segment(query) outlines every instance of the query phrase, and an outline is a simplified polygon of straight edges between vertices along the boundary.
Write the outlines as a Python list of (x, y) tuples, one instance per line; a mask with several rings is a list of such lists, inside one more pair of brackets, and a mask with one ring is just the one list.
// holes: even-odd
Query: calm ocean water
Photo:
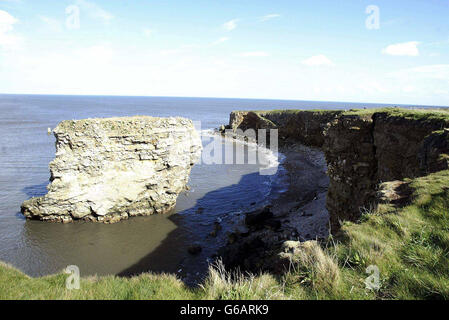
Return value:
[[(61, 120), (119, 116), (146, 115), (165, 117), (172, 116), (182, 116), (201, 122), (202, 129), (211, 129), (228, 122), (230, 112), (234, 110), (303, 109), (344, 109), (362, 107), (376, 107), (382, 105), (327, 102), (197, 98), (81, 96), (0, 95), (0, 260), (11, 264), (32, 276), (39, 276), (60, 271), (68, 265), (78, 265), (82, 275), (103, 274), (129, 275), (147, 271), (176, 273), (187, 281), (200, 277), (207, 268), (207, 260), (226, 240), (226, 231), (238, 222), (243, 212), (262, 205), (284, 188), (281, 169), (276, 176), (260, 176), (258, 165), (196, 165), (192, 171), (190, 181), (191, 190), (179, 196), (175, 211), (170, 214), (135, 218), (112, 225), (95, 224), (82, 222), (65, 225), (25, 220), (20, 213), (20, 204), (28, 198), (45, 194), (49, 176), (48, 163), (55, 157), (54, 137), (47, 135), (47, 127), (54, 128)], [(187, 254), (187, 249), (193, 242), (203, 245), (202, 254), (193, 257)], [(224, 227), (216, 238), (209, 235), (218, 218)], [(225, 142), (222, 149), (233, 148), (233, 142)], [(209, 143), (212, 138), (204, 135), (203, 144)], [(247, 146), (247, 152), (255, 152), (255, 147)]]

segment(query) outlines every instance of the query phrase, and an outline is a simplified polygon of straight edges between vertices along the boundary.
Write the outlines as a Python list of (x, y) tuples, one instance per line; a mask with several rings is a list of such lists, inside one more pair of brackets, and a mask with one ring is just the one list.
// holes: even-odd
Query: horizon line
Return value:
[(400, 103), (388, 103), (352, 101), (323, 100), (292, 99), (274, 98), (250, 98), (228, 97), (200, 96), (162, 96), (154, 95), (156, 96), (146, 95), (131, 95), (109, 94), (61, 94), (39, 93), (1, 93), (0, 91), (0, 95), (31, 96), (61, 96), (84, 97), (126, 97), (149, 98), (180, 98), (203, 99), (219, 99), (252, 100), (286, 101), (305, 102), (314, 102), (337, 103), (364, 104), (376, 105), (395, 106), (426, 107), (449, 108), (449, 106), (439, 105), (418, 104)]

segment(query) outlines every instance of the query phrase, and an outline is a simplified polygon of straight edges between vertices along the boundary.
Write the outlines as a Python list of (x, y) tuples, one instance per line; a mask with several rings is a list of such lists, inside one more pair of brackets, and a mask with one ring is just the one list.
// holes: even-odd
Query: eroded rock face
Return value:
[(331, 227), (332, 230), (337, 230), (341, 221), (347, 220), (352, 221), (356, 221), (360, 215), (361, 208), (367, 207), (374, 201), (376, 193), (377, 175), (378, 164), (375, 157), (376, 149), (374, 144), (373, 131), (374, 124), (370, 116), (351, 116), (342, 116), (330, 123), (329, 128), (325, 134), (325, 142), (322, 148), (325, 154), (330, 182), (327, 197), (326, 205), (330, 213)]
[(442, 130), (448, 126), (445, 120), (433, 119), (411, 119), (403, 117), (392, 116), (387, 113), (380, 112), (373, 115), (373, 120), (375, 124), (373, 133), (376, 150), (376, 157), (378, 164), (378, 179), (381, 181), (388, 181), (421, 176), (425, 174), (445, 169), (434, 165), (439, 155), (447, 153), (447, 131)]
[[(356, 221), (364, 209), (375, 206), (379, 199), (377, 194), (379, 183), (417, 177), (449, 168), (449, 122), (442, 117), (414, 116), (405, 112), (403, 116), (388, 112), (371, 112), (313, 111), (285, 110), (260, 112), (238, 111), (231, 113), (229, 127), (234, 130), (239, 129), (275, 128), (279, 130), (279, 145), (286, 145), (299, 143), (320, 148), (325, 154), (330, 181), (327, 196), (326, 205), (329, 211), (332, 231), (337, 231), (342, 220)], [(397, 199), (402, 199), (403, 195), (396, 195)]]
[(449, 129), (443, 129), (445, 130), (436, 131), (431, 134), (427, 136), (420, 146), (420, 150), (418, 154), (418, 159), (421, 172), (425, 174), (449, 169)]
[(298, 112), (286, 110), (281, 112), (269, 112), (235, 111), (230, 114), (230, 118), (229, 127), (234, 131), (240, 129), (244, 131), (248, 129), (279, 129), (279, 145), (287, 145), (299, 141), (303, 144), (308, 146), (321, 147), (324, 143), (325, 138), (324, 134), (330, 122), (337, 118), (343, 111), (328, 111), (324, 112), (314, 111), (300, 111)]
[(26, 217), (49, 221), (69, 222), (75, 219), (80, 219), (110, 223), (133, 216), (167, 212), (174, 207), (178, 194), (185, 188), (191, 168), (201, 155), (201, 140), (191, 121), (183, 118), (159, 118), (139, 116), (122, 118), (92, 119), (61, 122), (54, 131), (56, 139), (56, 158), (50, 163), (51, 183), (45, 196), (31, 199), (24, 202), (22, 206), (22, 212)]

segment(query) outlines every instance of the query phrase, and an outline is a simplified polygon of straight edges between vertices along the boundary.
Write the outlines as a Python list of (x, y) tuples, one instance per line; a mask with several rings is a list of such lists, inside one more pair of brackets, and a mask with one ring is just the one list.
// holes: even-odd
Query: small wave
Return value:
[(257, 152), (258, 154), (260, 168), (259, 173), (268, 178), (261, 183), (268, 189), (263, 193), (267, 200), (263, 202), (267, 204), (277, 197), (288, 189), (287, 171), (283, 165), (287, 157), (278, 150), (274, 151), (262, 145), (258, 145), (256, 141), (247, 141), (237, 138), (234, 136), (224, 136), (215, 129), (205, 129), (200, 131), (201, 136), (214, 138), (219, 137), (228, 141), (232, 141), (234, 143), (244, 145), (248, 147), (248, 152)]
[(263, 162), (261, 163), (264, 169), (276, 168), (285, 160), (285, 156), (281, 153), (277, 151), (274, 151), (264, 146), (258, 144), (254, 141), (246, 141), (238, 138), (234, 139), (233, 136), (223, 136), (218, 132), (214, 129), (204, 129), (199, 132), (202, 137), (219, 137), (235, 143), (247, 146), (253, 150), (257, 150), (258, 154), (263, 156)]

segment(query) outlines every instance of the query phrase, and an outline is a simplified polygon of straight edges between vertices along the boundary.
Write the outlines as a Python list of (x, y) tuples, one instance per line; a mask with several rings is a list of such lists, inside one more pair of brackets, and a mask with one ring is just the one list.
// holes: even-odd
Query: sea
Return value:
[[(220, 138), (212, 133), (213, 129), (229, 122), (229, 113), (234, 110), (313, 109), (343, 109), (394, 106), (377, 104), (334, 102), (243, 99), (163, 97), (93, 96), (37, 95), (14, 95), (0, 94), (0, 260), (17, 268), (30, 276), (37, 277), (63, 271), (68, 266), (76, 265), (79, 269), (81, 276), (104, 275), (130, 276), (146, 272), (159, 273), (173, 273), (190, 285), (197, 283), (207, 274), (208, 266), (213, 263), (218, 249), (225, 244), (230, 233), (240, 226), (245, 213), (262, 207), (286, 190), (287, 184), (280, 154), (271, 152), (259, 152), (258, 147), (247, 143), (243, 149), (236, 147), (237, 142)], [(265, 155), (268, 159), (255, 163), (229, 164), (198, 162), (191, 171), (189, 189), (179, 195), (175, 209), (168, 214), (137, 217), (111, 225), (87, 222), (64, 224), (25, 220), (20, 211), (21, 202), (32, 197), (45, 195), (49, 179), (49, 163), (55, 156), (55, 137), (48, 134), (48, 128), (54, 128), (62, 120), (143, 115), (162, 117), (185, 117), (193, 120), (202, 136), (203, 146), (219, 141), (223, 152), (244, 152), (247, 157), (254, 153)], [(275, 165), (274, 174), (261, 174), (262, 162), (266, 164), (267, 160)], [(188, 252), (191, 246), (202, 246), (199, 254), (193, 255)], [(218, 224), (222, 227), (215, 234), (211, 234)]]

